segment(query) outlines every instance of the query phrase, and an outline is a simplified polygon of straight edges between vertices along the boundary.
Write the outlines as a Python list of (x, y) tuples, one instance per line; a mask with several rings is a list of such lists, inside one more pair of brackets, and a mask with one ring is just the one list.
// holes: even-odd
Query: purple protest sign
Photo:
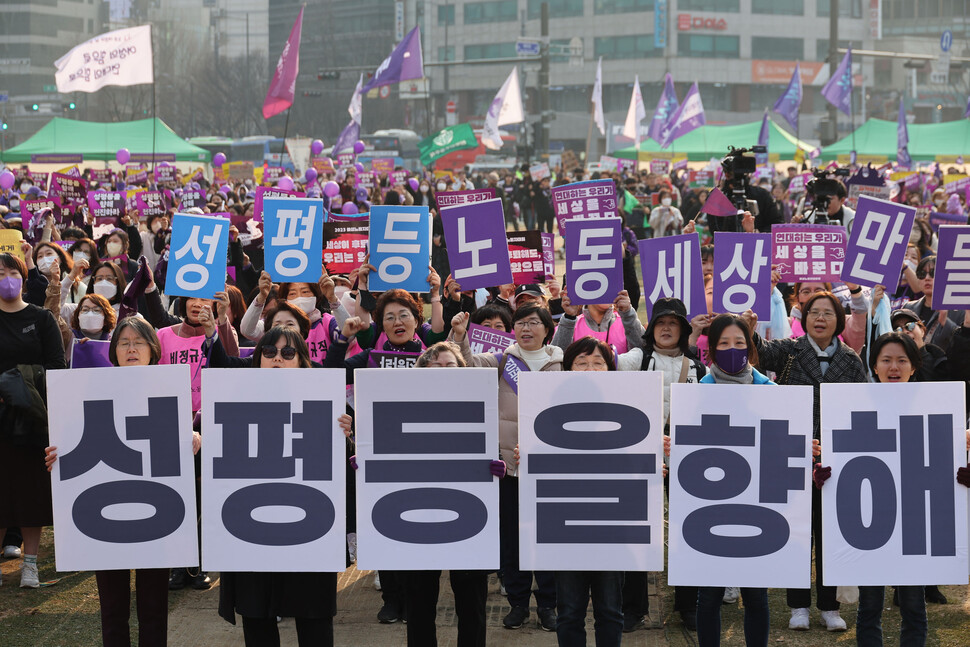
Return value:
[(942, 225), (967, 225), (967, 216), (963, 214), (953, 214), (942, 212), (931, 212), (928, 217), (928, 221), (931, 227), (934, 232), (938, 231)]
[(50, 186), (48, 193), (50, 197), (60, 196), (65, 204), (68, 200), (84, 200), (86, 195), (86, 182), (81, 178), (59, 173), (52, 173), (50, 181)]
[(957, 193), (961, 191), (966, 191), (970, 186), (970, 177), (965, 176), (946, 182), (943, 188), (947, 194), (953, 193)]
[(179, 203), (179, 209), (183, 211), (190, 208), (197, 208), (204, 209), (207, 203), (205, 191), (193, 189), (187, 189), (182, 192)]
[(934, 283), (933, 306), (936, 310), (970, 310), (970, 256), (970, 226), (965, 225), (944, 225), (939, 228), (938, 244)]
[(555, 236), (551, 233), (541, 233), (542, 243), (542, 249), (543, 263), (545, 274), (546, 281), (555, 279), (555, 244), (554, 246)]
[(637, 160), (619, 158), (616, 160), (617, 166), (617, 171), (621, 173), (625, 173), (631, 171), (636, 171), (638, 164)]
[(515, 335), (487, 327), (469, 323), (467, 332), (470, 349), (473, 354), (493, 353), (502, 352), (509, 347), (515, 342)]
[(177, 179), (176, 176), (177, 168), (166, 164), (165, 166), (160, 165), (155, 167), (154, 172), (155, 183), (176, 183)]
[(490, 187), (481, 189), (460, 191), (443, 191), (435, 193), (435, 201), (439, 209), (459, 205), (485, 201), (494, 199), (498, 197), (496, 191)]
[(700, 251), (700, 242), (697, 234), (685, 234), (638, 241), (639, 254), (642, 271), (645, 303), (648, 317), (652, 311), (653, 304), (660, 298), (671, 297), (680, 299), (685, 305), (689, 319), (701, 314), (707, 314), (707, 310)]
[(89, 368), (108, 367), (112, 366), (109, 357), (109, 353), (110, 341), (94, 340), (90, 339), (80, 344), (78, 339), (73, 341), (71, 352), (71, 368)]
[(92, 191), (87, 194), (87, 202), (90, 214), (94, 217), (96, 224), (102, 224), (115, 223), (117, 219), (124, 215), (126, 202), (126, 194), (122, 192), (102, 191)]
[(351, 152), (347, 153), (337, 153), (337, 159), (338, 167), (344, 168), (353, 167), (355, 159), (355, 155)]
[(623, 288), (622, 220), (618, 218), (597, 218), (593, 219), (575, 219), (570, 222), (568, 235), (565, 241), (566, 269), (566, 286), (570, 302), (575, 305), (588, 304), (611, 304)]
[(751, 308), (761, 321), (770, 319), (771, 301), (771, 233), (757, 233), (716, 232), (714, 250), (714, 312), (740, 314)]
[(656, 174), (665, 175), (670, 172), (670, 161), (663, 159), (655, 159), (650, 161), (649, 165), (650, 167), (650, 172)]
[(263, 186), (272, 186), (281, 178), (285, 176), (285, 169), (281, 167), (272, 167), (266, 167), (263, 174), (262, 181)]
[(90, 173), (90, 179), (97, 182), (99, 185), (112, 183), (114, 175), (111, 169), (92, 169)]
[(803, 282), (832, 282), (839, 281), (844, 261), (847, 235), (843, 226), (837, 225), (781, 224), (772, 226), (771, 231), (773, 247), (772, 262), (781, 276), (781, 281), (786, 283)]
[(22, 200), (20, 203), (20, 211), (23, 230), (30, 231), (40, 224), (35, 222), (38, 214), (46, 209), (51, 209), (56, 222), (60, 221), (62, 205), (60, 197), (33, 200)]
[(371, 160), (371, 168), (374, 173), (388, 175), (394, 170), (394, 157), (390, 158), (376, 158)]
[(403, 170), (395, 170), (390, 173), (390, 176), (392, 185), (396, 185), (403, 184), (408, 181), (409, 174), (407, 170), (401, 169)]
[(541, 284), (545, 282), (545, 272), (543, 254), (543, 234), (537, 231), (515, 231), (506, 233), (514, 285)]
[(262, 222), (263, 218), (263, 199), (268, 198), (280, 197), (284, 198), (289, 197), (296, 197), (301, 198), (306, 197), (306, 193), (302, 192), (281, 189), (277, 188), (257, 187), (255, 191), (253, 219), (257, 222)]
[(616, 193), (616, 187), (612, 180), (604, 179), (569, 184), (551, 188), (551, 195), (559, 229), (560, 235), (565, 236), (566, 221), (574, 219), (613, 218), (618, 216)]
[(883, 200), (861, 196), (846, 250), (846, 259), (841, 275), (843, 281), (870, 287), (877, 285), (892, 286), (897, 285), (916, 212), (915, 208)]
[(167, 162), (172, 163), (176, 162), (176, 154), (172, 153), (130, 153), (129, 162), (134, 163), (145, 163), (145, 164), (161, 162)]
[(462, 290), (470, 290), (512, 283), (513, 279), (505, 228), (503, 207), (500, 198), (481, 202), (474, 202), (440, 209), (440, 217), (447, 245), (447, 250), (452, 276), (461, 286)]
[(129, 164), (126, 166), (125, 177), (126, 184), (145, 185), (148, 181), (148, 171), (140, 164)]
[(166, 212), (164, 197), (160, 191), (141, 191), (135, 195), (135, 207), (139, 212), (141, 218), (145, 219), (152, 216), (164, 215)]
[(42, 190), (46, 191), (48, 186), (50, 174), (51, 173), (35, 171), (30, 171), (29, 174), (34, 184)]

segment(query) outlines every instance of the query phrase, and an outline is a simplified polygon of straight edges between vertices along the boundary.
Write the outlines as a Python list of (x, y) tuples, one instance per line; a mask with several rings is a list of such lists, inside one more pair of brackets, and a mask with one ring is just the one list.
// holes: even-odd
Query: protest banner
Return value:
[(868, 197), (860, 197), (846, 250), (846, 260), (841, 273), (842, 280), (871, 288), (879, 284), (889, 287), (897, 285), (902, 268), (906, 248), (915, 217), (916, 208)]
[(652, 310), (653, 304), (662, 297), (675, 297), (684, 302), (689, 319), (701, 314), (707, 314), (703, 275), (700, 252), (700, 243), (697, 234), (686, 234), (637, 241), (643, 280), (643, 292), (648, 318)]
[(790, 195), (800, 194), (805, 192), (807, 183), (814, 177), (812, 173), (801, 173), (803, 174), (798, 174), (791, 178), (788, 187), (788, 191)]
[(791, 588), (809, 588), (811, 559), (813, 392), (809, 386), (674, 384), (670, 388), (669, 538), (668, 581), (671, 585)]
[(393, 206), (375, 205), (371, 208), (369, 238), (370, 264), (378, 269), (368, 274), (368, 285), (370, 290), (377, 292), (398, 288), (411, 292), (423, 293), (428, 291), (430, 287), (428, 280), (431, 255), (431, 219), (428, 206)]
[(394, 169), (394, 157), (389, 158), (376, 158), (371, 160), (371, 171), (376, 174), (389, 175)]
[(780, 274), (782, 282), (832, 282), (839, 281), (844, 262), (847, 236), (844, 226), (838, 225), (777, 224), (771, 226), (772, 246), (772, 263)]
[(286, 176), (285, 169), (281, 167), (269, 166), (263, 170), (262, 184), (265, 186), (273, 186), (282, 178)]
[(108, 191), (92, 191), (87, 193), (87, 201), (89, 212), (94, 219), (96, 224), (101, 224), (116, 223), (120, 217), (124, 216), (126, 203), (126, 194), (122, 192)]
[(965, 385), (961, 382), (821, 385), (821, 433), (822, 463), (833, 471), (822, 489), (823, 579), (827, 585), (889, 585), (968, 584), (968, 490), (954, 479), (957, 469), (966, 465), (965, 408)]
[(506, 233), (506, 238), (513, 277), (512, 282), (516, 285), (541, 284), (546, 281), (543, 253), (543, 243), (542, 234), (537, 231), (515, 231)]
[(20, 214), (23, 228), (27, 230), (32, 230), (41, 224), (38, 220), (40, 212), (50, 209), (56, 222), (61, 222), (62, 216), (62, 204), (60, 196), (51, 198), (30, 200), (21, 200), (20, 205)]
[(338, 168), (345, 168), (352, 167), (355, 162), (355, 157), (354, 153), (350, 152), (346, 152), (344, 153), (338, 153), (336, 157), (337, 157)]
[(491, 353), (502, 352), (509, 347), (515, 342), (515, 335), (510, 333), (471, 323), (469, 323), (467, 328), (468, 340), (471, 351), (474, 354)]
[(276, 282), (304, 282), (317, 283), (322, 273), (323, 226), (325, 208), (321, 199), (277, 197), (263, 199), (265, 269)]
[(848, 188), (848, 194), (845, 204), (851, 208), (858, 209), (858, 202), (861, 197), (868, 197), (888, 201), (891, 196), (891, 187), (882, 185), (876, 186), (861, 184), (850, 184)]
[(743, 314), (749, 308), (761, 320), (771, 320), (771, 257), (772, 233), (759, 233), (715, 232), (713, 285), (714, 295), (714, 312)]
[(165, 215), (167, 211), (163, 194), (158, 191), (143, 191), (135, 194), (135, 205), (142, 219), (147, 219), (147, 217)]
[(439, 209), (465, 204), (490, 200), (498, 197), (496, 190), (492, 188), (484, 188), (482, 189), (455, 191), (440, 191), (435, 194), (435, 203)]
[(165, 290), (167, 295), (212, 299), (216, 292), (225, 290), (229, 221), (221, 218), (177, 213), (173, 218), (169, 260), (167, 264)]
[(47, 373), (50, 442), (59, 449), (51, 476), (56, 564), (59, 571), (184, 567), (198, 566), (197, 512), (195, 502), (195, 478), (193, 466), (189, 368), (185, 366), (133, 366), (55, 371)]
[(688, 176), (688, 184), (689, 188), (705, 188), (709, 189), (714, 187), (714, 171), (698, 170), (690, 170)]
[(361, 369), (356, 371), (355, 396), (357, 456), (357, 504), (358, 566), (363, 569), (468, 569), (493, 570), (499, 566), (498, 481), (490, 472), (490, 461), (495, 458), (498, 445), (497, 381), (494, 369), (479, 368), (398, 369)]
[(618, 162), (618, 158), (611, 156), (606, 155), (602, 155), (599, 160), (600, 166), (609, 171), (619, 171)]
[(541, 232), (543, 265), (545, 273), (545, 280), (555, 280), (555, 241), (554, 234)]
[(638, 166), (638, 160), (619, 158), (621, 159), (617, 159), (617, 168), (618, 172), (622, 173), (626, 173), (632, 171), (636, 171)]
[(55, 79), (57, 91), (64, 94), (76, 92), (94, 92), (107, 85), (128, 86), (154, 82), (151, 25), (142, 25), (134, 27), (116, 30), (101, 34), (79, 44), (55, 61)]
[(522, 570), (659, 571), (664, 567), (663, 438), (663, 382), (660, 373), (575, 372), (535, 373), (526, 371), (519, 375), (519, 435), (521, 462), (519, 469), (519, 560)]
[[(90, 179), (100, 185), (109, 184), (114, 181), (114, 174), (112, 170), (106, 168), (104, 169), (91, 169), (90, 175)], [(35, 182), (37, 181), (35, 177)]]
[(368, 217), (350, 220), (341, 220), (331, 219), (324, 223), (323, 230), (325, 245), (323, 255), (323, 262), (328, 274), (348, 274), (362, 265), (366, 256), (369, 231), (369, 222)]
[(180, 199), (179, 206), (180, 210), (184, 211), (190, 208), (198, 208), (203, 209), (206, 207), (207, 203), (206, 195), (204, 191), (192, 189), (187, 189), (182, 192)]
[(356, 187), (366, 189), (368, 193), (379, 183), (374, 173), (365, 171), (357, 173), (356, 178)]
[(129, 164), (126, 166), (125, 177), (125, 183), (128, 185), (147, 185), (148, 181), (148, 171), (144, 164)]
[(663, 175), (667, 175), (670, 171), (670, 160), (662, 159), (654, 159), (649, 162), (650, 173)]
[(390, 173), (391, 185), (393, 186), (406, 184), (404, 183), (407, 182), (409, 175), (408, 171), (404, 169), (395, 170)]
[(253, 179), (254, 175), (254, 163), (251, 161), (237, 161), (228, 163), (221, 167), (216, 169), (216, 171), (221, 170), (228, 173), (228, 180), (235, 182), (242, 182), (248, 179)]
[[(932, 230), (938, 234), (941, 225), (968, 225), (968, 219), (966, 215), (962, 213), (958, 214), (952, 214), (948, 213), (931, 211), (927, 218)], [(921, 215), (917, 212), (917, 218)]]
[(308, 381), (303, 369), (260, 369), (256, 372), (209, 368), (203, 372), (203, 424), (206, 434), (202, 466), (202, 558), (204, 570), (262, 572), (342, 572), (345, 568), (346, 525), (345, 440), (336, 419), (344, 411), (345, 377), (341, 370), (323, 370)]
[(86, 194), (86, 182), (81, 178), (59, 173), (52, 173), (50, 181), (50, 187), (48, 191), (49, 198), (60, 197), (65, 205), (70, 200), (84, 201)]
[(104, 340), (86, 339), (71, 339), (70, 357), (71, 357), (70, 365), (71, 369), (87, 368), (112, 367), (109, 357), (109, 352), (110, 340)]
[(551, 188), (551, 197), (557, 220), (560, 235), (565, 236), (566, 220), (573, 219), (614, 218), (619, 216), (618, 211), (615, 185), (612, 180), (606, 179), (574, 183)]
[(23, 235), (21, 231), (17, 229), (0, 229), (0, 253), (9, 253), (23, 261), (25, 260), (22, 249)]
[(177, 167), (167, 164), (154, 166), (154, 176), (156, 184), (177, 184)]
[(970, 225), (944, 225), (939, 228), (933, 295), (933, 304), (935, 310), (970, 310)]
[(316, 155), (311, 157), (311, 163), (313, 168), (318, 171), (319, 174), (333, 174), (335, 171), (333, 161), (330, 157), (321, 155), (319, 156)]
[(257, 222), (263, 222), (264, 199), (269, 198), (280, 198), (295, 197), (302, 198), (306, 197), (306, 193), (300, 191), (266, 187), (256, 187), (254, 200), (253, 219)]
[(452, 277), (458, 282), (462, 290), (473, 290), (511, 283), (513, 279), (506, 233), (503, 206), (499, 198), (486, 201), (440, 208), (440, 215)]
[(533, 165), (529, 167), (529, 173), (533, 182), (538, 182), (545, 178), (549, 178), (551, 175), (550, 169), (548, 163), (542, 162)]
[(572, 305), (612, 303), (623, 288), (623, 255), (621, 230), (622, 222), (618, 217), (608, 219), (576, 220), (572, 223), (565, 241), (566, 273), (566, 289)]

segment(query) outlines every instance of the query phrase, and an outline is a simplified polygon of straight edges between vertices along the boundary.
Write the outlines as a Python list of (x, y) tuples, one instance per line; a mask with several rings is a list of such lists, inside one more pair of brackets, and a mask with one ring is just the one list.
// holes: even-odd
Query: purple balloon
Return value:
[(410, 187), (413, 191), (418, 191), (420, 185), (419, 181), (415, 178), (411, 178), (407, 181)]
[(356, 190), (355, 197), (356, 201), (365, 201), (369, 196), (368, 192), (366, 188), (361, 187)]
[(307, 184), (311, 184), (318, 178), (318, 173), (315, 168), (308, 168), (305, 173), (305, 177)]
[(341, 208), (341, 213), (345, 215), (352, 215), (358, 213), (358, 209), (356, 205), (352, 202), (348, 202), (343, 204)]
[(311, 144), (311, 153), (314, 155), (318, 155), (322, 152), (324, 148), (324, 144), (322, 140), (316, 138)]
[(226, 184), (220, 187), (220, 191), (221, 191), (227, 195), (232, 191), (232, 187), (230, 185)]
[(325, 185), (323, 189), (325, 195), (331, 198), (337, 196), (340, 192), (340, 186), (334, 181), (328, 181)]
[(3, 190), (7, 190), (11, 188), (14, 184), (16, 179), (15, 175), (9, 170), (4, 170), (0, 175), (0, 186)]
[(354, 166), (357, 172), (361, 173), (365, 172), (365, 166), (360, 162), (356, 162)]
[(116, 160), (119, 164), (123, 165), (127, 164), (130, 159), (130, 154), (129, 149), (123, 148), (116, 151)]
[(214, 155), (213, 160), (213, 165), (217, 167), (221, 167), (225, 164), (227, 159), (225, 153), (219, 152)]
[(353, 144), (353, 150), (355, 155), (359, 155), (365, 151), (367, 145), (362, 141), (359, 140)]
[(280, 178), (277, 182), (277, 188), (285, 190), (294, 190), (294, 185), (293, 181), (289, 176), (285, 176)]

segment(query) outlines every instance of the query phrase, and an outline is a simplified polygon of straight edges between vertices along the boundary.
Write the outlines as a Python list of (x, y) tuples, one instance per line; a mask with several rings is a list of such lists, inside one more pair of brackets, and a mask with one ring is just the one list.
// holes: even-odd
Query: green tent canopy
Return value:
[[(81, 154), (86, 161), (113, 161), (119, 149), (125, 148), (134, 154), (174, 154), (177, 161), (208, 163), (212, 153), (185, 141), (159, 119), (149, 119), (127, 122), (109, 123), (80, 121), (62, 118), (54, 118), (29, 139), (21, 144), (0, 153), (0, 157), (6, 164), (30, 162), (31, 155), (50, 154)], [(155, 138), (155, 145), (153, 150), (153, 131)]]
[[(658, 143), (651, 139), (641, 142), (641, 152), (664, 152), (678, 154), (686, 153), (689, 161), (708, 161), (713, 157), (720, 158), (727, 154), (729, 145), (738, 148), (756, 146), (761, 127), (761, 119), (750, 123), (726, 126), (706, 125), (700, 127), (676, 140), (666, 149), (661, 149)], [(769, 118), (769, 135), (768, 152), (772, 155), (777, 154), (780, 159), (793, 159), (798, 146), (807, 153), (812, 151), (814, 147), (785, 131)], [(614, 152), (610, 155), (625, 159), (635, 159), (635, 148), (631, 146)]]
[[(938, 156), (970, 156), (970, 120), (962, 119), (948, 122), (927, 124), (913, 124), (908, 126), (909, 143), (908, 150), (913, 161), (932, 161)], [(838, 155), (850, 155), (854, 147), (859, 156), (884, 156), (891, 160), (896, 160), (897, 150), (897, 122), (877, 119), (869, 119), (854, 132), (854, 141), (852, 133), (822, 150), (822, 160), (836, 159)]]

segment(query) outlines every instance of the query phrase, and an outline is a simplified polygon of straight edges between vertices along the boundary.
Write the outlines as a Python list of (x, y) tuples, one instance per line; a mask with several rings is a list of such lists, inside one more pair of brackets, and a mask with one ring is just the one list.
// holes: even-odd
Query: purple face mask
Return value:
[(11, 301), (19, 297), (22, 293), (22, 279), (18, 277), (7, 276), (0, 280), (0, 298), (9, 301)]
[(748, 362), (748, 349), (729, 348), (731, 349), (719, 349), (715, 351), (715, 361), (718, 367), (725, 372), (732, 375), (737, 374), (744, 370)]

